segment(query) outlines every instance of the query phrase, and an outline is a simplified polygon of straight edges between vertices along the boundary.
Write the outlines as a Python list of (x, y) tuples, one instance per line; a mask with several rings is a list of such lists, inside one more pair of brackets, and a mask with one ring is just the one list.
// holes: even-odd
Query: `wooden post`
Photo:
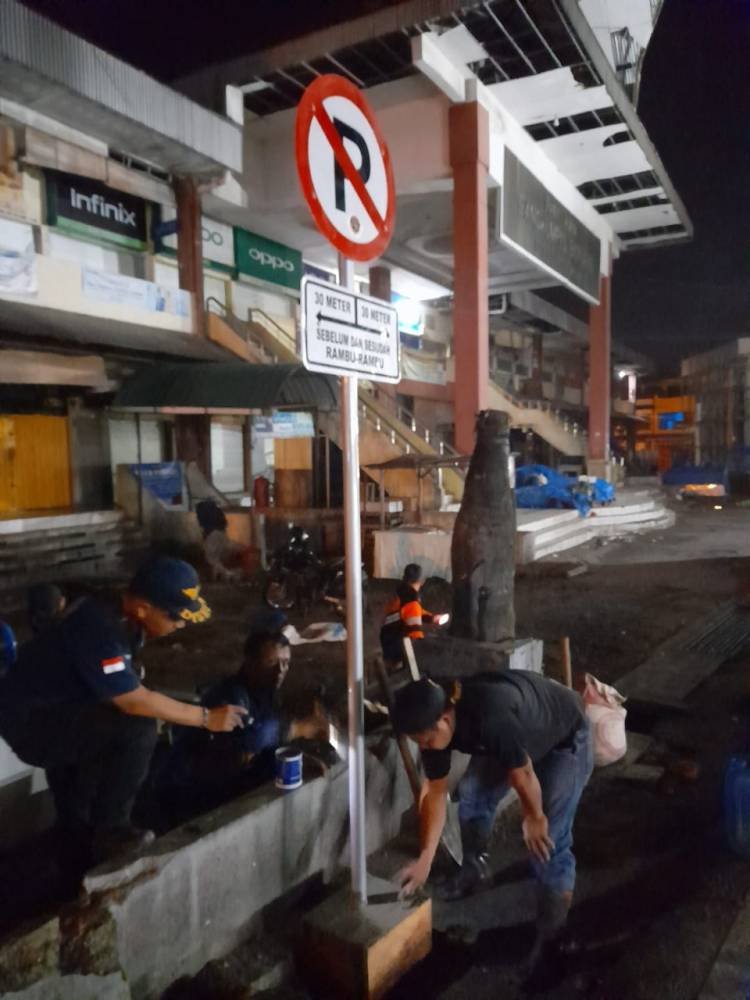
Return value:
[(572, 679), (572, 667), (570, 645), (570, 640), (567, 636), (561, 638), (560, 642), (561, 658), (561, 667), (563, 683), (571, 690), (573, 686)]

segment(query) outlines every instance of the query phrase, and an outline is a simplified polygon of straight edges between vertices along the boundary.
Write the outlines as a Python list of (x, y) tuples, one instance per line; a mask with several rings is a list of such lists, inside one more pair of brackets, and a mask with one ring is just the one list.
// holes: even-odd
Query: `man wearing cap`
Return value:
[(58, 830), (66, 844), (75, 844), (79, 861), (92, 857), (97, 860), (145, 846), (154, 838), (151, 831), (136, 830), (130, 822), (134, 799), (146, 775), (156, 739), (156, 719), (225, 733), (242, 724), (245, 708), (226, 704), (209, 708), (183, 703), (144, 687), (135, 660), (144, 640), (164, 637), (192, 622), (203, 622), (210, 616), (194, 568), (180, 560), (162, 557), (151, 560), (138, 571), (122, 597), (115, 605), (93, 598), (83, 600), (61, 620), (29, 641), (20, 651), (18, 663), (0, 683), (0, 733), (23, 762), (46, 769), (57, 813)]
[(455, 900), (476, 890), (487, 877), (487, 851), (497, 805), (510, 787), (515, 790), (521, 803), (523, 834), (538, 888), (537, 937), (526, 967), (532, 978), (543, 974), (554, 956), (571, 905), (575, 881), (572, 828), (579, 800), (593, 768), (591, 736), (580, 695), (554, 681), (526, 671), (511, 670), (455, 682), (450, 691), (428, 679), (410, 683), (397, 692), (391, 717), (396, 731), (407, 735), (420, 747), (426, 779), (420, 804), (421, 848), (419, 858), (402, 871), (403, 891), (411, 894), (427, 880), (444, 825), (452, 749), (471, 755), (471, 761), (459, 787), (459, 815), (463, 847), (463, 862), (458, 875), (447, 884), (442, 897)]

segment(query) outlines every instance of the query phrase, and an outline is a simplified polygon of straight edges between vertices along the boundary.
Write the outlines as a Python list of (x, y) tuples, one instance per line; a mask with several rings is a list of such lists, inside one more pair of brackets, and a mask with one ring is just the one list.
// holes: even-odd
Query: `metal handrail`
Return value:
[[(458, 455), (457, 451), (440, 436), (418, 421), (412, 412), (388, 396), (377, 397), (377, 403), (387, 410), (391, 410), (391, 416), (401, 423), (409, 427), (409, 429), (441, 454), (449, 454)], [(361, 401), (366, 405), (370, 405), (365, 396), (372, 393), (368, 390), (362, 390), (360, 395)], [(375, 418), (381, 419), (379, 414), (375, 410)]]
[(208, 311), (212, 311), (210, 309), (211, 304), (217, 306), (220, 313), (226, 316), (230, 311), (226, 305), (215, 297), (213, 296), (208, 296), (205, 301), (205, 305)]
[(567, 417), (561, 415), (559, 410), (546, 400), (524, 400), (514, 396), (496, 382), (492, 376), (493, 387), (512, 405), (519, 409), (536, 410), (547, 413), (560, 425), (562, 429), (574, 436), (587, 436), (584, 428), (575, 421), (569, 421)]
[[(260, 353), (261, 357), (268, 358), (273, 362), (277, 361), (276, 356), (268, 352), (265, 346), (258, 338), (253, 336), (251, 329), (247, 327), (243, 320), (234, 313), (223, 303), (211, 295), (206, 300), (206, 306), (209, 312), (211, 304), (218, 307), (217, 313), (222, 315), (225, 320), (233, 320), (241, 325), (241, 335), (248, 344), (251, 344)], [(236, 334), (240, 332), (235, 330)]]
[(279, 331), (276, 335), (280, 334), (279, 339), (286, 342), (284, 346), (290, 347), (298, 354), (298, 346), (295, 338), (291, 336), (287, 330), (262, 309), (253, 307), (248, 310), (249, 315), (251, 322), (256, 322), (253, 316), (257, 313), (272, 327), (274, 331)]

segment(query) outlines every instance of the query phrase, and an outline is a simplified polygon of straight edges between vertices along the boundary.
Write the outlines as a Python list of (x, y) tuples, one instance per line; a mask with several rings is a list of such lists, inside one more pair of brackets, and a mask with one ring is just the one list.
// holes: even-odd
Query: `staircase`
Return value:
[(147, 541), (140, 526), (126, 519), (121, 510), (88, 512), (0, 521), (0, 607), (6, 609), (23, 605), (25, 588), (36, 582), (57, 582), (76, 577), (113, 576), (131, 572), (147, 547)]
[(531, 430), (564, 456), (585, 456), (587, 447), (587, 436), (581, 427), (560, 417), (548, 404), (522, 401), (514, 397), (491, 381), (489, 385), (489, 402), (490, 408), (499, 410), (508, 414), (512, 427)]
[[(402, 454), (439, 455), (457, 455), (456, 451), (446, 442), (418, 422), (414, 416), (389, 397), (382, 394), (376, 397), (372, 390), (360, 382), (359, 389), (360, 459), (361, 467), (378, 463)], [(247, 322), (239, 319), (214, 300), (209, 300), (209, 305), (220, 306), (222, 320), (247, 346), (249, 359), (261, 363), (300, 363), (295, 338), (290, 331), (260, 309), (250, 309)], [(437, 469), (438, 487), (454, 501), (460, 501), (463, 495), (464, 475), (456, 468)], [(319, 414), (319, 425), (322, 431), (340, 447), (340, 422), (329, 414)]]
[(612, 506), (594, 508), (584, 519), (574, 510), (517, 510), (516, 559), (519, 565), (555, 556), (570, 549), (576, 548), (598, 537), (615, 538), (636, 532), (666, 530), (675, 524), (675, 514), (665, 506), (660, 492), (625, 489), (618, 492), (618, 498)]

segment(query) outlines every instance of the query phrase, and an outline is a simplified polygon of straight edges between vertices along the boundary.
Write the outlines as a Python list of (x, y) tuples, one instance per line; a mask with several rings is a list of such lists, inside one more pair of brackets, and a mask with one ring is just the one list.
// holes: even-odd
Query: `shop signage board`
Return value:
[(130, 468), (131, 474), (154, 496), (168, 505), (178, 505), (182, 503), (183, 497), (183, 476), (181, 462), (167, 462), (132, 464)]
[(305, 411), (273, 411), (272, 416), (257, 416), (253, 418), (253, 431), (256, 437), (280, 439), (303, 438), (315, 438), (315, 427), (312, 413)]
[(135, 250), (145, 250), (147, 245), (146, 201), (110, 188), (96, 181), (83, 177), (48, 171), (46, 177), (47, 187), (48, 223), (72, 235), (112, 243)]
[(300, 252), (285, 245), (235, 226), (235, 252), (237, 269), (242, 274), (295, 290), (299, 289), (302, 276), (302, 256)]
[(400, 361), (398, 319), (397, 310), (380, 300), (358, 295), (326, 282), (304, 277), (302, 298), (303, 308), (302, 330), (303, 364), (310, 370), (337, 375), (345, 374), (356, 375), (374, 381), (397, 383), (400, 379)]
[(557, 199), (524, 165), (510, 150), (506, 149), (504, 159), (504, 179), (502, 191), (501, 240), (592, 303), (598, 303), (601, 247), (600, 239)]
[[(215, 266), (228, 271), (235, 271), (235, 255), (233, 227), (224, 223), (202, 216), (201, 222), (202, 230), (202, 252), (204, 262), (210, 266)], [(172, 253), (176, 253), (178, 246), (178, 234), (161, 235), (160, 242), (162, 246)], [(161, 206), (161, 218), (163, 224), (176, 220), (176, 210), (169, 206)]]

